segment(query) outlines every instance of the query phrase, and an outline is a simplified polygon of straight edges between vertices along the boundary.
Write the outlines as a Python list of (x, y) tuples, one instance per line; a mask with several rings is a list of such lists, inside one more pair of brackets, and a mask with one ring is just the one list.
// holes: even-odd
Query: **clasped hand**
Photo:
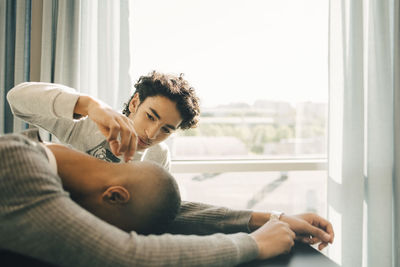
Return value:
[(334, 241), (334, 232), (330, 222), (314, 213), (308, 213), (290, 216), (288, 215), (282, 215), (280, 220), (266, 220), (267, 214), (254, 212), (249, 224), (250, 229), (258, 229), (250, 234), (253, 237), (257, 244), (259, 249), (259, 259), (264, 259), (276, 256), (280, 254), (289, 252), (294, 244), (294, 241), (298, 241), (310, 244), (319, 244), (317, 249), (321, 250)]
[(329, 243), (333, 243), (334, 237), (334, 233), (333, 228), (330, 222), (314, 213), (303, 213), (305, 214), (294, 215), (292, 216), (282, 215), (281, 220), (287, 223), (292, 230), (297, 234), (295, 240), (298, 241), (309, 244), (319, 244), (317, 249), (321, 250), (326, 247)]

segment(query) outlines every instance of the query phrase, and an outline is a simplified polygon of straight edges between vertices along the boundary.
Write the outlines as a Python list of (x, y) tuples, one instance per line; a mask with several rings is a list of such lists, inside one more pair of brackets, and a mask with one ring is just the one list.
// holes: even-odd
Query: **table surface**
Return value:
[(243, 267), (299, 267), (340, 267), (340, 266), (314, 248), (306, 244), (296, 243), (292, 250), (289, 254), (285, 254), (271, 259), (260, 261), (255, 261), (248, 263), (240, 265), (238, 266)]
[[(255, 261), (240, 265), (240, 267), (310, 267), (340, 267), (338, 265), (327, 257), (310, 246), (305, 244), (297, 243), (289, 254), (282, 255), (274, 258), (262, 261)], [(12, 252), (4, 251), (0, 250), (1, 266), (8, 267), (8, 266), (31, 267), (54, 267), (54, 266), (29, 257), (20, 255)]]

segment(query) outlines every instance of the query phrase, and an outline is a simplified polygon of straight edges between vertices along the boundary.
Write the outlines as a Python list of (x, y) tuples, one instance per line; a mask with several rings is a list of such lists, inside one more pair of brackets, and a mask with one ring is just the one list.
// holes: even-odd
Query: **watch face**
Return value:
[(281, 216), (283, 213), (279, 211), (272, 211), (270, 216), (270, 220), (279, 220)]
[(271, 214), (270, 217), (270, 221), (273, 220), (279, 220), (279, 217), (275, 214)]

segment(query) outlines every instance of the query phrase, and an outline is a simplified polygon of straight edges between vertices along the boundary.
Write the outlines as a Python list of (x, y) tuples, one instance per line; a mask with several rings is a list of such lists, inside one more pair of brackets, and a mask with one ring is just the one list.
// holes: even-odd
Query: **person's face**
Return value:
[(182, 121), (182, 117), (176, 107), (176, 103), (163, 96), (159, 96), (147, 97), (141, 104), (140, 102), (138, 93), (136, 94), (129, 104), (130, 114), (128, 117), (133, 121), (136, 132), (138, 136), (138, 143), (137, 150), (143, 150), (164, 140), (170, 136), (178, 127)]

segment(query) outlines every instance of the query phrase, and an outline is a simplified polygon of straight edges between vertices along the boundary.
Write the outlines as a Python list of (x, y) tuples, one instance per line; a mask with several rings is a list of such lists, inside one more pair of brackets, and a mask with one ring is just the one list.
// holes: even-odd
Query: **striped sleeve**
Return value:
[(61, 180), (48, 166), (48, 161), (43, 148), (21, 136), (13, 135), (0, 137), (0, 248), (30, 256), (60, 266), (233, 266), (254, 259), (258, 252), (256, 242), (246, 233), (228, 234), (218, 234), (206, 236), (164, 234), (159, 236), (154, 235), (146, 236), (139, 235), (134, 232), (126, 233), (113, 226), (108, 224), (82, 208), (70, 199), (68, 193), (63, 190)]

